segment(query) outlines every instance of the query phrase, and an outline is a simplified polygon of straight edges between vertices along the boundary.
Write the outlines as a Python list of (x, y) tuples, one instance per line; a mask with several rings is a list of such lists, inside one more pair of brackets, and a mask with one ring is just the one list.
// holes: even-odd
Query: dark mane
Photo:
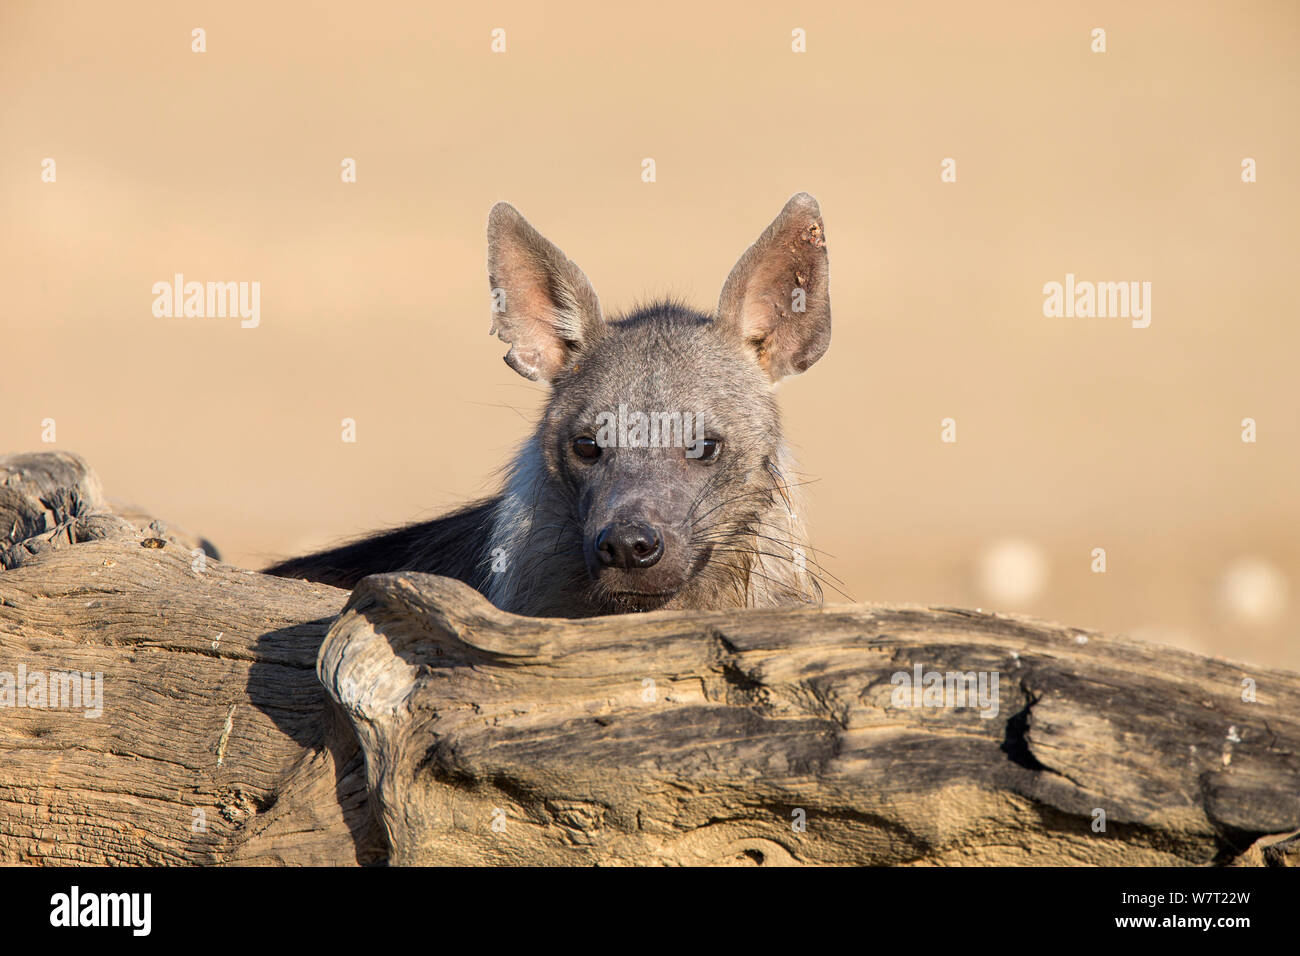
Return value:
[(304, 579), (346, 589), (352, 589), (362, 577), (372, 574), (404, 570), (414, 570), (456, 578), (482, 591), (485, 584), (484, 548), (490, 533), (499, 497), (472, 504), (430, 521), (413, 524), (372, 535), (335, 547), (285, 561), (265, 569), (264, 573), (285, 577)]

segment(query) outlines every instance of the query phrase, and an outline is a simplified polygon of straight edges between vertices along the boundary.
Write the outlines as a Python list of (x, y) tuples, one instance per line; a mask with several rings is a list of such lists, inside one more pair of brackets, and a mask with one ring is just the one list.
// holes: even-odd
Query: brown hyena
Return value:
[(585, 274), (508, 204), (499, 202), (489, 214), (488, 239), (494, 333), (511, 346), (505, 361), (525, 378), (550, 383), (550, 398), (539, 423), (510, 465), (500, 494), (449, 515), (278, 564), (267, 572), (351, 587), (364, 575), (395, 570), (425, 571), (455, 577), (478, 589), (500, 608), (520, 614), (573, 617), (664, 608), (760, 607), (820, 601), (819, 576), (807, 545), (773, 391), (775, 383), (814, 364), (829, 346), (831, 332), (826, 241), (817, 201), (803, 193), (795, 195), (735, 266), (723, 288), (715, 315), (663, 301), (608, 320)]

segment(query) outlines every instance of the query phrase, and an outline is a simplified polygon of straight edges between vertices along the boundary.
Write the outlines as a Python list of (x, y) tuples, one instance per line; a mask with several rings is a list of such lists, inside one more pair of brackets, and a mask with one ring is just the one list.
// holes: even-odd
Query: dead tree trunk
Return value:
[(41, 675), (49, 698), (50, 674), (102, 674), (102, 716), (86, 717), (85, 693), (80, 707), (0, 706), (0, 862), (64, 864), (351, 864), (381, 861), (387, 853), (370, 809), (358, 741), (315, 679), (315, 658), (322, 638), (348, 596), (345, 591), (248, 572), (209, 560), (190, 538), (175, 535), (156, 521), (146, 531), (109, 512), (97, 479), (75, 455), (31, 455), (0, 459), (0, 528), (11, 532), (0, 555), (0, 624), (0, 675)]
[[(375, 575), (351, 593), (228, 567), (155, 521), (147, 531), (109, 510), (93, 476), (73, 455), (0, 458), (0, 519), (10, 532), (0, 557), (0, 673), (48, 688), (44, 705), (6, 705), (0, 689), (0, 862), (173, 863), (860, 864), (1295, 864), (1300, 853), (1300, 677), (1071, 628), (974, 611), (862, 605), (778, 611), (652, 614), (572, 621), (512, 617), (454, 580), (416, 574)], [(103, 673), (102, 717), (51, 702), (59, 673)], [(903, 685), (921, 669), (919, 697)]]

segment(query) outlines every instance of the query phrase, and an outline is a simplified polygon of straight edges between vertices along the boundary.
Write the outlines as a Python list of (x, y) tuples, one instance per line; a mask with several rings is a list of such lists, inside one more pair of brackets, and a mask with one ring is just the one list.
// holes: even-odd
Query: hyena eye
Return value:
[(704, 438), (693, 444), (687, 451), (687, 457), (698, 462), (711, 463), (717, 460), (722, 450), (724, 442), (720, 439)]
[(575, 454), (582, 459), (591, 461), (600, 457), (601, 450), (594, 438), (583, 436), (574, 439), (572, 446)]

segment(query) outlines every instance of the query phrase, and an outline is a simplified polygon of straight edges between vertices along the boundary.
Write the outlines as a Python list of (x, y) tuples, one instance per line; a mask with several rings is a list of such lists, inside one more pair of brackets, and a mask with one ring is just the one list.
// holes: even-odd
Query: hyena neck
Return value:
[(734, 565), (740, 562), (734, 573), (713, 576), (701, 585), (701, 592), (690, 606), (703, 608), (720, 607), (775, 607), (821, 604), (822, 595), (813, 552), (807, 541), (803, 497), (799, 490), (793, 458), (785, 444), (781, 441), (766, 472), (770, 482), (771, 496), (761, 500), (762, 509), (750, 524), (748, 533), (728, 546), (737, 549), (725, 558)]
[(535, 434), (524, 444), (507, 469), (505, 485), (497, 506), (484, 560), (487, 569), (485, 594), (494, 605), (509, 612), (534, 616), (582, 616), (593, 612), (583, 607), (582, 588), (586, 575), (582, 562), (582, 533), (545, 469), (539, 436)]
[[(587, 599), (589, 583), (583, 556), (582, 530), (565, 490), (558, 488), (544, 466), (537, 434), (521, 448), (509, 467), (502, 495), (497, 501), (492, 526), (483, 558), (486, 597), (499, 608), (520, 615), (578, 617), (604, 613)], [(727, 569), (709, 568), (685, 587), (672, 607), (699, 608), (772, 607), (820, 603), (822, 597), (816, 576), (808, 572), (815, 562), (807, 550), (802, 497), (792, 485), (793, 461), (787, 449), (781, 444), (770, 469), (773, 492), (749, 530), (728, 542)]]

